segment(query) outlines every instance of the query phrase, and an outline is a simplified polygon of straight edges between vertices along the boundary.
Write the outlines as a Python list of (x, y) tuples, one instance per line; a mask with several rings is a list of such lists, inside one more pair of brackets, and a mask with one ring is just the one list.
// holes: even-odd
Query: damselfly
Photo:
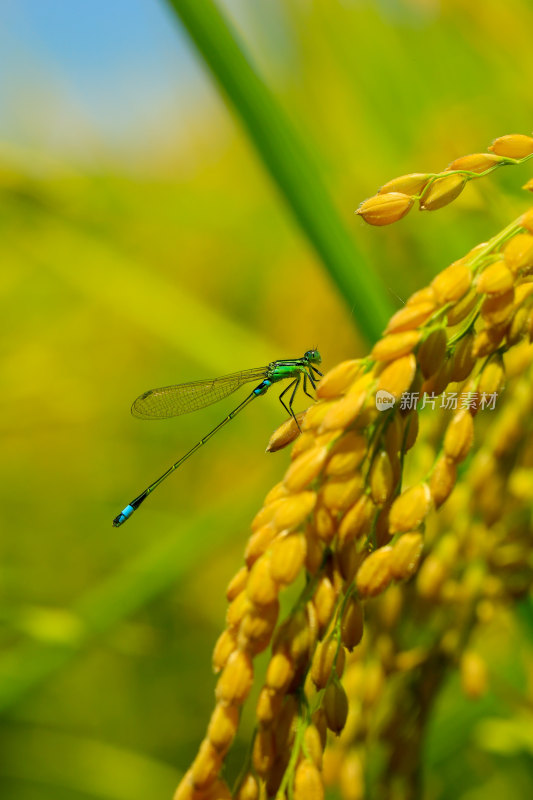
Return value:
[[(142, 394), (134, 401), (131, 411), (134, 416), (143, 419), (163, 419), (188, 413), (205, 407), (225, 398), (246, 384), (255, 381), (261, 381), (244, 400), (234, 410), (163, 474), (127, 505), (113, 521), (113, 526), (117, 527), (123, 524), (150, 494), (173, 472), (179, 467), (220, 429), (230, 421), (256, 397), (264, 395), (270, 386), (285, 379), (292, 379), (288, 386), (280, 393), (279, 400), (298, 425), (292, 406), (296, 392), (302, 380), (304, 393), (311, 397), (308, 391), (307, 381), (316, 389), (316, 382), (322, 374), (315, 365), (321, 363), (321, 356), (317, 349), (307, 351), (300, 359), (279, 360), (272, 362), (266, 367), (247, 370), (212, 379), (153, 389)], [(287, 405), (282, 398), (292, 389)]]

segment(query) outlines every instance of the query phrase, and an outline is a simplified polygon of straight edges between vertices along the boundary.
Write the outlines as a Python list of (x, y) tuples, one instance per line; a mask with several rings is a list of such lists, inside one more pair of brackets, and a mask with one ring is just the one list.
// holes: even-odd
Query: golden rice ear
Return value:
[[(429, 669), (432, 685), (457, 670), (464, 693), (475, 701), (489, 686), (486, 659), (475, 649), (491, 620), (505, 615), (531, 588), (530, 518), (533, 477), (533, 344), (533, 211), (527, 212), (488, 242), (483, 243), (440, 272), (396, 313), (367, 358), (346, 360), (326, 373), (318, 387), (318, 400), (301, 417), (301, 435), (290, 419), (271, 437), (270, 452), (293, 444), (285, 468), (252, 521), (242, 566), (228, 583), (226, 625), (214, 648), (215, 707), (197, 755), (176, 792), (176, 800), (258, 799), (285, 795), (323, 800), (325, 784), (365, 792), (366, 740), (385, 742), (393, 755), (386, 763), (394, 779), (402, 775), (406, 756), (399, 732), (417, 697), (426, 697)], [(465, 180), (476, 179), (529, 148), (529, 136), (496, 139), (490, 153), (457, 158), (443, 174), (401, 176), (362, 206), (380, 224), (403, 207), (402, 216), (418, 198), (430, 210), (450, 202)], [(241, 709), (254, 689), (255, 733), (240, 783), (232, 795), (220, 776), (237, 730)], [(265, 652), (262, 683), (254, 688), (254, 660)], [(417, 735), (423, 736), (423, 715), (416, 714)]]
[[(528, 159), (533, 153), (532, 147), (533, 137), (521, 134), (512, 134), (495, 139), (488, 149), (489, 153), (476, 153), (458, 157), (449, 163), (447, 167), (438, 173), (413, 173), (397, 177), (384, 184), (375, 195), (362, 203), (356, 211), (369, 225), (387, 225), (397, 221), (407, 214), (415, 200), (419, 200), (419, 208), (423, 211), (435, 211), (448, 205), (459, 196), (468, 181), (486, 176), (502, 165), (517, 164)], [(533, 181), (529, 181), (524, 188), (530, 191)]]

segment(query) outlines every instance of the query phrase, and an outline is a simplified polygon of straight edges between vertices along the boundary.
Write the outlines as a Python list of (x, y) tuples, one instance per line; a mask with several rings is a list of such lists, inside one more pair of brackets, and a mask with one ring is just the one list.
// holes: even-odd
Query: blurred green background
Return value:
[[(196, 751), (212, 706), (211, 649), (225, 619), (224, 587), (240, 565), (250, 518), (284, 469), (288, 454), (264, 455), (265, 442), (284, 416), (275, 395), (258, 401), (171, 478), (122, 529), (111, 529), (114, 514), (236, 405), (235, 397), (188, 418), (143, 424), (129, 415), (131, 400), (150, 387), (213, 376), (297, 355), (318, 344), (326, 367), (366, 352), (369, 333), (358, 297), (341, 291), (295, 214), (236, 111), (227, 102), (170, 6), (154, 1), (11, 0), (0, 11), (0, 247), (3, 348), (1, 517), (0, 796), (9, 800), (168, 797)], [(413, 212), (388, 230), (368, 227), (352, 214), (359, 203), (390, 178), (410, 171), (439, 171), (454, 157), (484, 149), (496, 135), (532, 131), (533, 11), (527, 0), (475, 2), (279, 0), (227, 0), (219, 4), (283, 118), (287, 118), (351, 248), (353, 274), (368, 275), (384, 307), (394, 310), (445, 265), (497, 231), (527, 206), (518, 188), (529, 176), (513, 169), (469, 185), (461, 199), (435, 215)], [(480, 709), (470, 710), (452, 685), (443, 712), (449, 724), (434, 727), (429, 769), (439, 773), (431, 797), (497, 798), (518, 784), (531, 792), (531, 744), (520, 743), (503, 767), (473, 741)], [(502, 713), (494, 700), (484, 711)], [(247, 745), (245, 730), (237, 754)]]

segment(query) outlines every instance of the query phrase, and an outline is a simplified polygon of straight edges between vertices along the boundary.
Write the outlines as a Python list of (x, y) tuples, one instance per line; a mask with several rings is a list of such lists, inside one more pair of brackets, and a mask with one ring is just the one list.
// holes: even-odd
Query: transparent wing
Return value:
[(195, 411), (217, 402), (228, 396), (245, 384), (254, 381), (260, 381), (266, 376), (267, 368), (257, 368), (231, 374), (217, 378), (152, 389), (139, 396), (132, 405), (131, 412), (133, 416), (144, 419), (161, 419), (177, 416)]

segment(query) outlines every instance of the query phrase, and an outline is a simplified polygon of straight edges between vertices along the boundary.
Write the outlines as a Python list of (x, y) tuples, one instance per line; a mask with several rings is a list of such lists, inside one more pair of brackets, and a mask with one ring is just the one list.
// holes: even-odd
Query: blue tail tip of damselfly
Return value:
[(127, 505), (120, 514), (115, 517), (112, 523), (114, 527), (118, 527), (124, 523), (131, 515), (135, 509), (131, 505)]

